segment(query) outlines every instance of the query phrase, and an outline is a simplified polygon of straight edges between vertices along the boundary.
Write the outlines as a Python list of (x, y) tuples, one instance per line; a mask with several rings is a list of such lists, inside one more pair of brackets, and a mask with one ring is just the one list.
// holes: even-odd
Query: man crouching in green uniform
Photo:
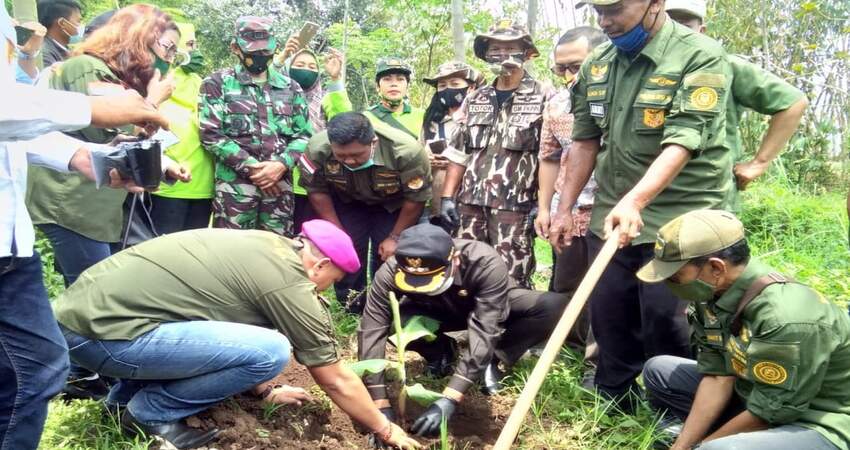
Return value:
[(349, 236), (329, 222), (315, 220), (304, 223), (301, 236), (293, 240), (265, 231), (202, 229), (170, 234), (144, 243), (113, 256), (88, 269), (55, 303), (54, 311), (75, 363), (95, 372), (122, 380), (112, 388), (106, 401), (110, 407), (123, 407), (122, 428), (131, 433), (139, 432), (160, 437), (179, 449), (201, 447), (215, 438), (219, 431), (189, 428), (181, 419), (202, 411), (230, 397), (249, 390), (268, 403), (300, 403), (310, 398), (303, 390), (269, 383), (288, 364), (290, 349), (335, 403), (384, 442), (404, 448), (419, 447), (378, 411), (361, 381), (340, 363), (329, 309), (316, 293), (361, 267)]
[(698, 353), (696, 361), (667, 355), (650, 359), (644, 367), (644, 381), (652, 404), (685, 421), (683, 431), (670, 449), (733, 450), (830, 450), (850, 448), (850, 322), (845, 312), (812, 289), (786, 278), (755, 258), (751, 258), (741, 222), (732, 213), (714, 210), (696, 210), (678, 217), (660, 229), (655, 246), (655, 258), (638, 272), (638, 277), (646, 283), (664, 282), (679, 298), (690, 300), (689, 319)]

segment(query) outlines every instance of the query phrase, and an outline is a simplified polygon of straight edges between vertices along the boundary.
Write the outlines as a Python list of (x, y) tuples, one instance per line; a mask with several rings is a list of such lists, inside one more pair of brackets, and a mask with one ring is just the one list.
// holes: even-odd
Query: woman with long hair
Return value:
[[(116, 12), (110, 21), (92, 34), (73, 52), (72, 57), (55, 67), (50, 79), (50, 88), (79, 92), (89, 95), (110, 95), (126, 89), (136, 90), (155, 106), (170, 96), (172, 87), (170, 79), (161, 80), (161, 74), (167, 73), (175, 55), (180, 35), (176, 26), (169, 16), (153, 6), (140, 4), (126, 7)], [(122, 204), (127, 193), (109, 189), (98, 190), (93, 182), (77, 174), (65, 174), (41, 168), (32, 168), (29, 180), (27, 205), (35, 223), (48, 237), (54, 250), (57, 266), (68, 286), (88, 267), (110, 255), (110, 242), (119, 242), (123, 221)], [(109, 143), (119, 134), (135, 134), (133, 129), (103, 129), (90, 127), (71, 134), (84, 141), (98, 143)]]
[[(52, 67), (49, 82), (51, 88), (79, 92), (88, 95), (108, 95), (131, 89), (146, 97), (149, 103), (156, 105), (167, 99), (173, 88), (170, 78), (162, 79), (174, 57), (179, 34), (173, 21), (159, 9), (149, 5), (133, 5), (117, 11), (111, 20), (92, 34), (73, 52), (72, 57)], [(54, 251), (55, 265), (64, 278), (66, 286), (74, 282), (83, 271), (111, 254), (110, 243), (119, 241), (123, 222), (123, 203), (127, 193), (112, 189), (97, 189), (95, 183), (77, 173), (61, 173), (40, 167), (31, 167), (28, 181), (27, 206), (35, 224), (48, 238)], [(94, 374), (72, 365), (69, 382), (64, 390), (67, 396), (81, 398), (99, 398), (107, 395), (107, 386)], [(109, 143), (120, 134), (135, 134), (133, 128), (117, 130), (89, 127), (70, 134), (86, 142)], [(180, 168), (171, 167), (166, 175), (188, 181), (188, 172), (180, 174)]]

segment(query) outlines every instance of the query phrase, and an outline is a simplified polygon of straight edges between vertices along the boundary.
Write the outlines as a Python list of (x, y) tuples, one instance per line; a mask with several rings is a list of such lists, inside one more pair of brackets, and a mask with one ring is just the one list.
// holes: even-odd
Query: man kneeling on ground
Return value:
[[(455, 354), (453, 342), (444, 332), (468, 330), (468, 347), (463, 352), (442, 397), (432, 404), (412, 425), (412, 431), (418, 435), (428, 436), (438, 434), (442, 419), (448, 421), (469, 387), (480, 380), (484, 393), (489, 394), (499, 391), (502, 372), (499, 366), (510, 367), (531, 347), (547, 339), (567, 304), (567, 295), (518, 288), (509, 276), (507, 266), (493, 247), (483, 242), (452, 238), (440, 226), (421, 224), (402, 231), (395, 254), (377, 272), (370, 288), (358, 334), (358, 356), (359, 360), (382, 359), (393, 318), (388, 298), (391, 292), (398, 296), (402, 324), (417, 314), (440, 321), (436, 339), (430, 342), (418, 339), (406, 347), (425, 357), (429, 375), (441, 377), (451, 374)], [(388, 399), (383, 374), (366, 376), (366, 384), (375, 403), (390, 420), (396, 420)]]
[(110, 390), (106, 405), (125, 407), (122, 424), (126, 431), (159, 436), (180, 449), (199, 447), (214, 439), (219, 430), (196, 430), (185, 425), (181, 419), (200, 412), (236, 394), (249, 391), (268, 402), (299, 403), (310, 399), (303, 390), (270, 384), (288, 362), (291, 347), (297, 360), (306, 366), (317, 383), (343, 411), (375, 433), (383, 442), (403, 448), (419, 448), (418, 444), (388, 420), (374, 407), (362, 382), (340, 363), (328, 306), (316, 295), (347, 274), (357, 272), (361, 268), (350, 238), (329, 222), (317, 220), (304, 223), (301, 236), (293, 240), (265, 231), (209, 229), (186, 231), (157, 238), (112, 256), (87, 270), (55, 303), (55, 312), (74, 362), (94, 372), (122, 380)]
[(693, 301), (689, 319), (698, 350), (696, 361), (672, 356), (659, 356), (649, 360), (644, 367), (644, 379), (651, 404), (686, 422), (672, 449), (731, 450), (847, 450), (850, 442), (850, 320), (844, 311), (807, 286), (791, 281), (750, 255), (741, 222), (731, 213), (713, 210), (698, 210), (682, 215), (660, 229), (655, 247), (655, 258), (638, 272), (638, 278), (648, 283), (664, 281), (677, 297)]

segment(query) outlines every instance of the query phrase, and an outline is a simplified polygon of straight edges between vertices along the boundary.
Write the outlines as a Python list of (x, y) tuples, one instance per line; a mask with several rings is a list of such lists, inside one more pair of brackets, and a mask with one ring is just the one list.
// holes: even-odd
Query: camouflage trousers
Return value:
[(531, 274), (535, 271), (534, 236), (533, 218), (530, 213), (498, 209), (461, 203), (457, 208), (460, 219), (460, 224), (457, 234), (457, 238), (470, 239), (488, 243), (493, 246), (507, 265), (509, 274), (520, 286), (532, 289)]
[(279, 196), (275, 197), (267, 195), (250, 181), (237, 180), (233, 182), (216, 181), (215, 196), (213, 203), (213, 226), (217, 228), (240, 229), (254, 229), (270, 231), (283, 236), (293, 237), (294, 200), (291, 184), (287, 181), (282, 180), (277, 184), (283, 193)]

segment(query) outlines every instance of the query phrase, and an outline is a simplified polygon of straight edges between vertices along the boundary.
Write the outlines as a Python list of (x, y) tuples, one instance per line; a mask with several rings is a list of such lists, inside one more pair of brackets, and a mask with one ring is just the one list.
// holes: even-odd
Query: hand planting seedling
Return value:
[(396, 346), (398, 358), (397, 362), (390, 361), (385, 359), (375, 359), (360, 361), (349, 365), (349, 368), (361, 377), (368, 374), (374, 374), (386, 371), (393, 371), (396, 375), (400, 382), (401, 388), (398, 399), (398, 407), (400, 419), (403, 423), (405, 418), (406, 404), (407, 397), (423, 406), (427, 407), (439, 399), (444, 398), (442, 394), (426, 389), (420, 382), (408, 387), (405, 363), (405, 352), (407, 345), (418, 339), (429, 341), (436, 339), (436, 332), (439, 327), (439, 322), (431, 318), (420, 316), (413, 316), (402, 328), (401, 321), (399, 303), (394, 293), (389, 292), (389, 300), (393, 315), (393, 322), (395, 334), (388, 339)]

